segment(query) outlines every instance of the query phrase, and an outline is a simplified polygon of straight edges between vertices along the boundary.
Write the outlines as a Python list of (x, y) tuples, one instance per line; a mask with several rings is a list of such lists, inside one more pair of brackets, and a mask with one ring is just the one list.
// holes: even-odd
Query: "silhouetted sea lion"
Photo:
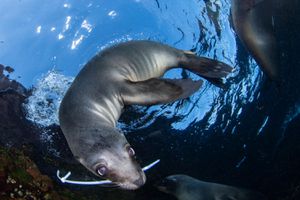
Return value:
[(159, 190), (166, 193), (174, 195), (178, 200), (266, 200), (266, 198), (261, 194), (257, 192), (252, 191), (231, 186), (215, 183), (202, 181), (191, 177), (186, 175), (171, 175), (162, 180), (161, 182), (156, 185)]
[(100, 177), (108, 179), (123, 189), (136, 189), (143, 185), (146, 179), (144, 173), (135, 159), (135, 153), (123, 134), (116, 127), (116, 123), (120, 116), (125, 105), (137, 104), (140, 105), (149, 105), (167, 103), (180, 99), (186, 98), (199, 89), (203, 81), (193, 81), (190, 79), (183, 79), (177, 80), (160, 78), (166, 70), (177, 67), (182, 67), (197, 73), (201, 76), (211, 78), (219, 78), (224, 77), (233, 70), (231, 67), (221, 62), (193, 55), (191, 52), (187, 52), (158, 43), (149, 41), (130, 41), (109, 48), (101, 52), (88, 62), (79, 73), (65, 95), (60, 106), (59, 115), (60, 125), (70, 148), (75, 157), (88, 169)]
[(234, 29), (244, 45), (249, 51), (263, 71), (273, 80), (278, 81), (280, 77), (279, 74), (279, 69), (280, 65), (279, 60), (279, 54), (277, 48), (277, 44), (274, 32), (273, 21), (273, 9), (272, 9), (274, 1), (270, 0), (231, 0), (231, 10), (234, 27)]

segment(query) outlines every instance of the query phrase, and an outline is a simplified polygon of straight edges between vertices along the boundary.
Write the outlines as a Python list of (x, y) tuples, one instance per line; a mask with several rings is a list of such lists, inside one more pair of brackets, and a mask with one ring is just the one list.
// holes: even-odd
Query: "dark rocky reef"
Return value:
[(15, 149), (7, 149), (0, 147), (0, 199), (4, 200), (9, 199), (14, 199), (37, 200), (43, 199), (46, 200), (66, 200), (73, 199), (84, 200), (85, 198), (68, 190), (61, 187), (56, 186), (52, 180), (47, 176), (42, 174), (39, 170), (35, 163), (27, 156), (19, 150)]
[[(8, 66), (5, 67), (4, 65), (0, 64), (0, 93), (6, 92), (9, 91), (14, 91), (18, 94), (22, 96), (26, 96), (26, 92), (27, 92), (26, 88), (16, 81), (14, 80), (9, 79), (9, 74), (15, 71), (14, 70), (12, 67)], [(5, 73), (8, 73), (8, 75), (3, 74)]]

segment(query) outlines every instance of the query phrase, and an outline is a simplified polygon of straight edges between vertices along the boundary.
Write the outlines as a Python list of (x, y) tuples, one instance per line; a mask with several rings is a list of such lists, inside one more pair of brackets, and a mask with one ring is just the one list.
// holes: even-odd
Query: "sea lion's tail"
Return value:
[(185, 52), (183, 57), (180, 61), (180, 65), (181, 67), (192, 71), (202, 77), (206, 79), (213, 84), (219, 87), (224, 88), (224, 84), (222, 78), (226, 77), (227, 75), (233, 71), (233, 68), (227, 64), (224, 63), (216, 60), (204, 57), (200, 57), (195, 55), (191, 52)]

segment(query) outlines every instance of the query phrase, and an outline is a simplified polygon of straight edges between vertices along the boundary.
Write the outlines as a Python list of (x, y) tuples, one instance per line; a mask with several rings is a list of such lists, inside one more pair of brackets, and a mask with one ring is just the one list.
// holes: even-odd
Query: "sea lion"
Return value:
[(186, 175), (172, 175), (167, 177), (155, 186), (161, 191), (170, 194), (174, 196), (179, 200), (266, 200), (266, 197), (260, 193), (253, 191), (248, 190), (226, 185), (215, 183), (202, 181), (191, 177)]
[(135, 153), (133, 149), (127, 141), (123, 133), (116, 129), (116, 123), (120, 116), (125, 105), (130, 105), (134, 104), (143, 105), (149, 105), (167, 103), (186, 98), (199, 89), (203, 81), (193, 81), (190, 79), (174, 80), (168, 79), (159, 79), (166, 70), (177, 67), (182, 67), (197, 73), (203, 77), (216, 79), (227, 76), (233, 69), (226, 64), (215, 60), (197, 56), (191, 53), (170, 47), (156, 42), (146, 41), (129, 41), (106, 49), (98, 54), (87, 63), (79, 73), (65, 95), (61, 103), (59, 111), (59, 120), (61, 128), (67, 140), (69, 146), (76, 159), (88, 169), (98, 176), (110, 180), (121, 188), (126, 189), (137, 189), (145, 183), (145, 175), (138, 164), (135, 159)]
[(262, 70), (266, 73), (271, 80), (277, 81), (280, 79), (279, 72), (280, 63), (279, 62), (279, 53), (277, 48), (277, 44), (275, 36), (273, 24), (274, 24), (273, 17), (273, 5), (274, 1), (270, 0), (231, 0), (231, 11), (233, 22), (234, 28), (238, 36), (244, 45), (248, 50)]

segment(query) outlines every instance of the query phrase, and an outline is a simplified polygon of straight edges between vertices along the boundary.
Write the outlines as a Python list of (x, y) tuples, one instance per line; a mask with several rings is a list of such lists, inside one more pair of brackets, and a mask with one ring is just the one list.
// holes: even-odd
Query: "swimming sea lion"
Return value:
[(158, 79), (163, 75), (166, 70), (177, 67), (182, 67), (193, 71), (204, 77), (215, 78), (220, 78), (225, 76), (232, 71), (232, 68), (226, 64), (218, 61), (196, 56), (190, 52), (186, 52), (169, 46), (154, 42), (148, 41), (130, 41), (108, 48), (97, 55), (86, 64), (77, 76), (65, 95), (60, 106), (59, 113), (59, 117), (60, 125), (70, 148), (75, 157), (88, 169), (98, 176), (108, 179), (123, 189), (137, 189), (145, 183), (145, 175), (138, 164), (135, 159), (135, 153), (123, 134), (115, 128), (119, 118), (125, 105), (137, 104), (140, 105), (149, 105), (167, 103), (180, 99), (186, 98), (199, 89), (203, 81), (193, 81), (190, 79), (174, 80), (168, 79)]
[(274, 81), (278, 81), (280, 77), (279, 76), (279, 54), (277, 48), (277, 44), (274, 31), (273, 22), (273, 5), (274, 1), (270, 0), (231, 0), (231, 10), (234, 28), (238, 36), (244, 45), (249, 51), (263, 71)]
[(261, 194), (257, 192), (252, 191), (231, 186), (215, 183), (209, 182), (205, 182), (191, 177), (186, 175), (171, 175), (162, 180), (161, 182), (156, 185), (159, 190), (166, 193), (173, 195), (179, 200), (266, 200), (266, 198)]

